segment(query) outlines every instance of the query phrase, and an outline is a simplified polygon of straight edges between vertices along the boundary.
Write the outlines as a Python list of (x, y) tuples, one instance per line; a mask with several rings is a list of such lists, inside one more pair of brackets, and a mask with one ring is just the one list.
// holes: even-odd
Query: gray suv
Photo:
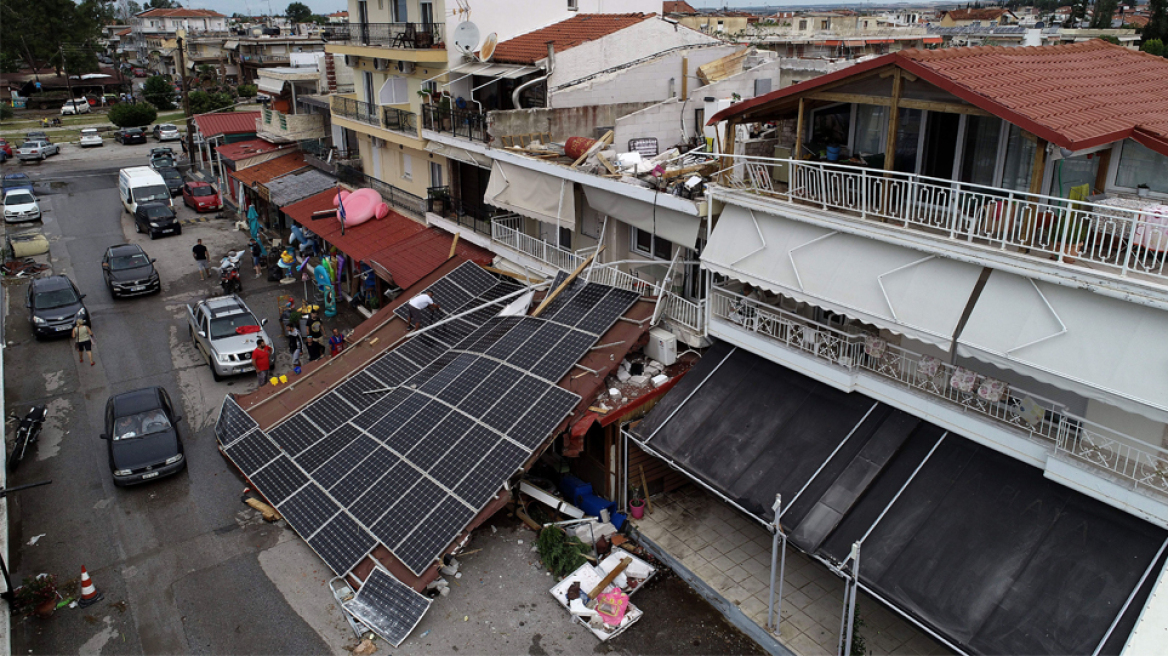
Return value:
[(193, 306), (188, 305), (188, 332), (195, 346), (208, 362), (215, 380), (219, 382), (223, 377), (255, 371), (250, 357), (256, 346), (257, 338), (262, 338), (267, 345), (275, 344), (262, 328), (268, 320), (259, 321), (238, 295), (229, 295), (202, 301)]

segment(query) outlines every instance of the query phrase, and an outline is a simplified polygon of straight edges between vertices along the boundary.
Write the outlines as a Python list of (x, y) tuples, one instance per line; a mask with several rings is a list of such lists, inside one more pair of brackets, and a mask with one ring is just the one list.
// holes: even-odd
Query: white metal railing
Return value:
[(492, 222), (492, 241), (524, 254), (554, 269), (573, 271), (586, 259), (573, 252), (524, 233), (520, 228), (522, 217)]
[[(723, 288), (715, 287), (707, 300), (713, 317), (733, 323), (746, 330), (765, 336), (787, 348), (809, 354), (828, 363), (853, 372), (866, 372), (890, 379), (909, 389), (942, 399), (968, 412), (1009, 427), (1079, 461), (1107, 471), (1129, 482), (1138, 490), (1168, 494), (1168, 451), (1072, 414), (1064, 405), (1012, 385), (1001, 387), (997, 394), (982, 394), (983, 388), (991, 379), (967, 368), (958, 366), (893, 345), (875, 341), (853, 326), (841, 328), (820, 323), (774, 306), (759, 302)], [(965, 386), (957, 384), (963, 376), (969, 377)]]
[[(1102, 266), (1124, 276), (1134, 272), (1151, 276), (1162, 282), (1168, 280), (1168, 215), (1084, 201), (1077, 201), (929, 177), (833, 163), (727, 155), (734, 163), (725, 179), (727, 187), (763, 195), (770, 200), (853, 214), (859, 219), (880, 221), (892, 226), (921, 231), (937, 236), (1054, 260), (1064, 265), (1097, 269)], [(772, 166), (787, 166), (789, 184), (773, 183)]]

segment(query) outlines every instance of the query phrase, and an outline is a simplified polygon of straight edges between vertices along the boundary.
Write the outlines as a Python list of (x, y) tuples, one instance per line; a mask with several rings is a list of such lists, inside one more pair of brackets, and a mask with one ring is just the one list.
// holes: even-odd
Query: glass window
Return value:
[(672, 259), (673, 243), (655, 235), (653, 233), (633, 227), (634, 250), (640, 253), (653, 256), (660, 259)]
[(1100, 159), (1098, 155), (1092, 154), (1059, 160), (1055, 164), (1051, 194), (1063, 198), (1067, 198), (1072, 188), (1088, 185), (1089, 193), (1094, 193), (1094, 185)]
[(1023, 130), (1015, 125), (1010, 125), (1007, 138), (1006, 156), (1001, 187), (1017, 191), (1029, 191), (1034, 161), (1036, 142), (1023, 136)]
[(965, 141), (963, 149), (960, 180), (964, 182), (989, 186), (993, 186), (1001, 123), (1001, 119), (996, 117), (968, 116), (966, 126)]
[(1123, 143), (1122, 149), (1115, 180), (1115, 186), (1134, 189), (1145, 183), (1151, 191), (1162, 193), (1168, 193), (1168, 158), (1155, 152), (1136, 142), (1129, 140)]
[(887, 110), (884, 106), (866, 105), (857, 105), (856, 126), (853, 151), (857, 154), (864, 154), (871, 155), (883, 153), (882, 141), (885, 130), (885, 118)]
[(842, 104), (836, 106), (820, 109), (813, 111), (811, 141), (817, 145), (824, 146), (828, 145), (847, 146), (850, 128), (851, 104)]
[(901, 109), (899, 116), (894, 164), (894, 170), (906, 173), (916, 173), (917, 158), (920, 134), (922, 127), (923, 111), (918, 109)]

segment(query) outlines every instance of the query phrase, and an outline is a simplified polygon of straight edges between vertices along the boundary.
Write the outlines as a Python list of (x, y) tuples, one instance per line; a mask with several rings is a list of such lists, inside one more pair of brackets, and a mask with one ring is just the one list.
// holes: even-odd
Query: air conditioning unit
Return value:
[(374, 59), (374, 68), (379, 71), (383, 70), (387, 70), (389, 66), (389, 61), (382, 59)]
[(413, 62), (399, 61), (396, 64), (398, 72), (402, 74), (412, 74), (415, 69), (415, 65)]

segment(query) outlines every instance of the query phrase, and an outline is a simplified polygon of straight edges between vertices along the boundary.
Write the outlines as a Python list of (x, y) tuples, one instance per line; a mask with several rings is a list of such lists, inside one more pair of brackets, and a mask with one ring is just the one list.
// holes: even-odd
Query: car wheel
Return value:
[(136, 233), (138, 234), (142, 234), (142, 230), (140, 224), (135, 221), (134, 225)]
[(150, 240), (155, 240), (157, 237), (156, 233), (152, 230), (150, 231), (149, 232), (149, 236)]

